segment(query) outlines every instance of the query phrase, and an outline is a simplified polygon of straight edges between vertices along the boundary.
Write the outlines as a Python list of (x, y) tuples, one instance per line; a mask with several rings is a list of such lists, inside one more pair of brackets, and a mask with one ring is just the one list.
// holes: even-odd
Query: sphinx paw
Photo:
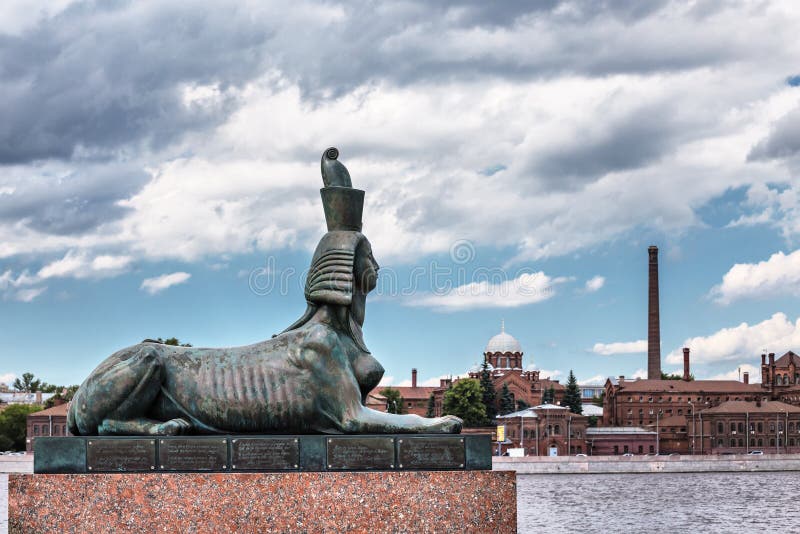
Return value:
[(187, 434), (192, 428), (191, 423), (185, 419), (181, 418), (177, 418), (165, 422), (158, 425), (156, 433), (159, 435), (170, 435), (168, 436)]
[(452, 415), (446, 415), (440, 418), (440, 431), (443, 433), (451, 433), (455, 434), (460, 433), (463, 425), (462, 419)]

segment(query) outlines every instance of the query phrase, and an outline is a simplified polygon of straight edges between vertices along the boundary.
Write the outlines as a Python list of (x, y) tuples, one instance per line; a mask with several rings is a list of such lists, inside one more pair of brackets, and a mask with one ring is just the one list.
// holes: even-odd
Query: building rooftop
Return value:
[(65, 403), (43, 410), (39, 411), (29, 414), (29, 417), (34, 416), (66, 416), (68, 410), (69, 404)]
[(775, 361), (776, 367), (788, 367), (790, 363), (794, 363), (796, 367), (800, 368), (800, 356), (791, 351), (789, 351)]
[(603, 408), (599, 406), (592, 404), (582, 404), (582, 415), (587, 416), (593, 416), (602, 417), (603, 413)]
[(779, 413), (783, 412), (790, 413), (800, 413), (800, 408), (789, 404), (778, 401), (765, 401), (760, 403), (741, 401), (726, 401), (715, 407), (702, 410), (701, 414), (717, 413), (722, 414), (733, 413), (737, 414), (746, 413)]
[(748, 384), (734, 380), (694, 380), (690, 381), (678, 380), (658, 380), (644, 379), (630, 380), (626, 379), (618, 383), (621, 392), (630, 393), (637, 392), (693, 392), (698, 393), (707, 392), (712, 393), (719, 392), (760, 393), (764, 391), (759, 383)]

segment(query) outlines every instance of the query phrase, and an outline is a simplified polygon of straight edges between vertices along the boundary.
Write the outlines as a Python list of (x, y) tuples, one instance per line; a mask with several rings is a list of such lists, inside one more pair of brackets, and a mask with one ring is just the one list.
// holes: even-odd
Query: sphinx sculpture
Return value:
[(367, 393), (377, 386), (385, 370), (365, 346), (361, 329), (364, 321), (366, 294), (376, 287), (378, 267), (367, 238), (361, 233), (364, 191), (353, 189), (347, 169), (338, 160), (338, 150), (332, 147), (324, 152), (321, 163), (324, 186), (321, 192), (328, 230), (315, 249), (305, 289), (307, 308), (302, 317), (278, 335), (266, 341), (242, 347), (218, 348), (177, 347), (148, 341), (117, 351), (100, 364), (86, 379), (75, 394), (68, 413), (68, 428), (73, 435), (162, 435), (250, 433), (459, 433), (463, 422), (455, 416), (432, 418), (379, 412), (365, 407)]

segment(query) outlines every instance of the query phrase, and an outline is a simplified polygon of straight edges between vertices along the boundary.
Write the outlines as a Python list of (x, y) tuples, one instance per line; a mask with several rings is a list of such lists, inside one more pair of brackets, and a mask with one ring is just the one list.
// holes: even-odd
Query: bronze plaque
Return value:
[(394, 453), (394, 438), (388, 437), (336, 437), (327, 439), (327, 468), (333, 470), (386, 470), (395, 468)]
[(223, 438), (187, 438), (183, 439), (159, 439), (159, 469), (169, 471), (219, 471), (227, 468), (227, 440)]
[(235, 470), (293, 470), (299, 468), (299, 438), (269, 438), (236, 438), (231, 440), (232, 448), (231, 468)]
[(398, 468), (403, 469), (465, 469), (465, 449), (464, 438), (458, 437), (404, 437), (398, 439)]
[(89, 439), (87, 442), (86, 457), (87, 471), (94, 472), (137, 472), (154, 470), (156, 465), (156, 446), (155, 439)]

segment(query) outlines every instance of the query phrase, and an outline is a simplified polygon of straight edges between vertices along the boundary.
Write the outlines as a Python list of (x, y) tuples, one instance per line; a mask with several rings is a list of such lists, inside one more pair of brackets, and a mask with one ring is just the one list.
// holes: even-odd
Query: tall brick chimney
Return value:
[(412, 387), (415, 388), (417, 387), (417, 370), (416, 368), (412, 368), (411, 374), (412, 376), (411, 381), (412, 379)]
[(776, 368), (775, 361), (775, 353), (768, 353), (769, 369), (769, 373), (770, 387), (773, 388), (776, 382), (775, 379), (776, 375), (775, 372)]
[(688, 382), (690, 379), (690, 349), (687, 347), (683, 347), (683, 363), (684, 367), (683, 374), (683, 380)]
[(749, 372), (745, 371), (744, 373), (743, 371), (743, 383), (745, 384), (749, 384)]
[(649, 260), (649, 279), (648, 302), (648, 379), (661, 379), (660, 354), (660, 327), (659, 304), (658, 261), (658, 249), (655, 245), (648, 248)]

